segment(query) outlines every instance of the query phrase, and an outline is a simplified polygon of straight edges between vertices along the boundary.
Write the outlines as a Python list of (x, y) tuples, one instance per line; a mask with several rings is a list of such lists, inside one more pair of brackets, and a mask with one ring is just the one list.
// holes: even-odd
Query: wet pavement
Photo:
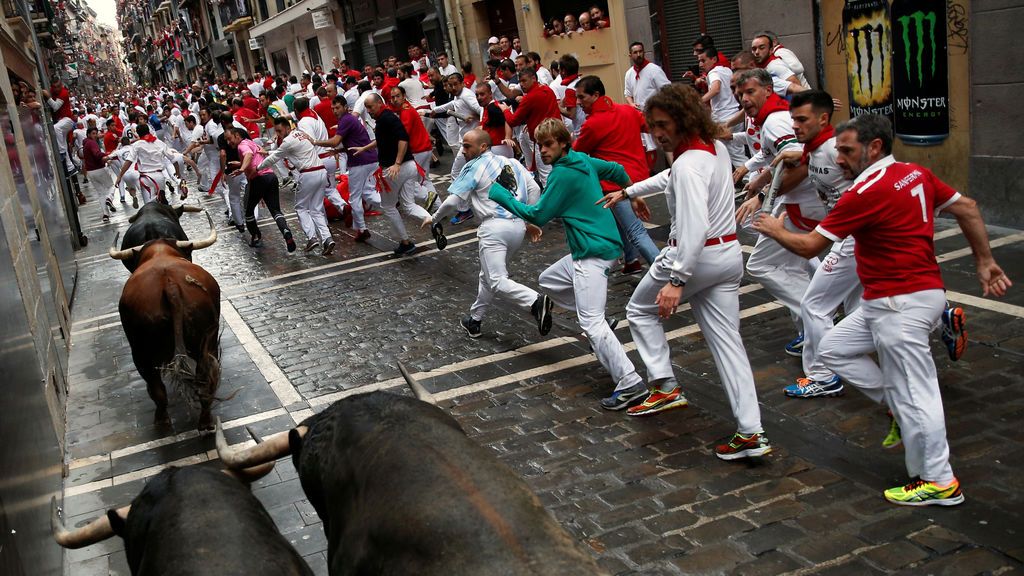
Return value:
[[(937, 225), (936, 246), (951, 300), (966, 306), (970, 344), (960, 362), (950, 362), (936, 335), (933, 349), (945, 402), (953, 467), (964, 486), (966, 504), (952, 509), (908, 509), (885, 504), (880, 490), (906, 481), (902, 453), (879, 448), (889, 422), (885, 413), (854, 390), (837, 399), (786, 399), (780, 389), (799, 375), (800, 362), (781, 351), (795, 332), (787, 313), (758, 285), (745, 281), (741, 295), (742, 333), (755, 372), (765, 429), (776, 451), (759, 462), (726, 463), (712, 456), (712, 446), (735, 430), (711, 357), (686, 306), (667, 322), (675, 366), (690, 402), (690, 408), (640, 420), (601, 410), (596, 403), (612, 386), (581, 338), (573, 317), (559, 310), (550, 336), (540, 337), (528, 313), (495, 306), (484, 321), (482, 338), (469, 339), (458, 324), (475, 296), (478, 269), (475, 221), (447, 229), (449, 248), (438, 253), (428, 233), (411, 226), (420, 248), (414, 256), (398, 260), (390, 253), (395, 244), (383, 218), (370, 219), (371, 244), (356, 244), (340, 222), (330, 224), (339, 245), (333, 256), (287, 252), (271, 221), (264, 224), (264, 247), (255, 250), (224, 221), (222, 200), (201, 198), (219, 224), (220, 240), (194, 258), (219, 281), (222, 291), (222, 402), (214, 406), (231, 443), (249, 442), (245, 425), (264, 435), (284, 430), (340, 398), (376, 389), (406, 394), (395, 363), (402, 359), (473, 437), (522, 475), (560, 522), (613, 574), (737, 573), (742, 574), (960, 574), (1021, 572), (1024, 555), (1024, 444), (1018, 432), (1024, 409), (1024, 232), (990, 227), (995, 256), (1018, 285), (1004, 301), (981, 300), (966, 239), (948, 220)], [(111, 224), (102, 224), (97, 200), (86, 185), (90, 199), (80, 214), (90, 245), (79, 254), (79, 283), (73, 309), (65, 508), (69, 525), (81, 525), (112, 507), (127, 504), (149, 478), (168, 465), (217, 465), (212, 436), (197, 434), (193, 415), (172, 395), (170, 428), (153, 425), (154, 407), (135, 368), (117, 315), (117, 301), (128, 272), (104, 254), (134, 209), (120, 204)], [(284, 461), (252, 488), (282, 532), (320, 574), (326, 574), (326, 543), (318, 517), (304, 498), (290, 461)], [(554, 223), (539, 244), (528, 245), (509, 263), (512, 277), (535, 287), (538, 273), (566, 252), (562, 230)], [(129, 574), (120, 539), (67, 553), (67, 575)], [(639, 276), (611, 276), (607, 314), (619, 317)], [(192, 238), (206, 236), (205, 217), (186, 213), (181, 223)], [(653, 238), (664, 241), (668, 215), (655, 200)], [(624, 321), (615, 332), (642, 372)], [(292, 212), (290, 190), (282, 194), (298, 244), (305, 244)]]

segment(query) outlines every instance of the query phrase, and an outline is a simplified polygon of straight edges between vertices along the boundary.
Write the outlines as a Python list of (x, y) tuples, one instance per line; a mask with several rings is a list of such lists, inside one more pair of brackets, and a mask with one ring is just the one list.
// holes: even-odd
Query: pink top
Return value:
[[(253, 155), (250, 165), (252, 169), (256, 169), (263, 161), (265, 157), (260, 148), (256, 143), (249, 139), (245, 139), (239, 143), (238, 147), (239, 156), (244, 160), (244, 155), (248, 153)], [(257, 171), (257, 175), (263, 175), (272, 174), (273, 170), (269, 167)]]

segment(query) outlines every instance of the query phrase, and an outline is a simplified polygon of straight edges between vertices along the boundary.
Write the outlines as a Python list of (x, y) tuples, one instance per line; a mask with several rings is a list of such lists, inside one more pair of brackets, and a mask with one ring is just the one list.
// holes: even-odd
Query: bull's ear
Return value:
[(297, 429), (293, 428), (289, 432), (288, 436), (290, 452), (294, 460), (297, 461), (300, 456), (303, 442), (302, 436)]
[(121, 517), (117, 509), (109, 509), (107, 512), (107, 517), (114, 533), (124, 539), (126, 532), (126, 519)]
[(175, 213), (177, 218), (180, 219), (183, 214), (184, 210), (184, 205), (182, 204), (172, 209), (176, 212)]

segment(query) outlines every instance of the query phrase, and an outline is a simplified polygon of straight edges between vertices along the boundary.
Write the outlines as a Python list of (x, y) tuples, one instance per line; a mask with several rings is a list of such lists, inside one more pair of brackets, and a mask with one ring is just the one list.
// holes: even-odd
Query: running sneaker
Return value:
[(294, 252), (296, 249), (296, 244), (292, 235), (291, 231), (287, 231), (283, 234), (286, 244), (288, 253)]
[(640, 259), (637, 259), (632, 261), (625, 264), (621, 270), (621, 275), (632, 275), (640, 273), (644, 271), (644, 266)]
[(797, 379), (796, 384), (784, 387), (784, 394), (789, 397), (798, 398), (831, 397), (842, 395), (843, 391), (843, 385), (837, 375), (833, 375), (829, 380), (814, 380), (805, 377)]
[(908, 506), (927, 506), (931, 505), (952, 506), (963, 503), (964, 499), (958, 479), (954, 479), (948, 486), (940, 486), (933, 482), (917, 479), (905, 485), (884, 490), (884, 496), (886, 500), (894, 504)]
[(107, 198), (105, 201), (106, 207), (112, 212), (116, 212), (116, 209), (112, 200), (113, 199)]
[(304, 252), (309, 252), (313, 250), (318, 244), (318, 241), (315, 239), (309, 239), (304, 247)]
[(125, 196), (120, 196), (120, 203), (122, 204), (126, 204), (126, 200)]
[(882, 447), (885, 449), (893, 449), (900, 446), (902, 443), (901, 429), (897, 421), (890, 411), (889, 413), (890, 421), (890, 427), (889, 431), (882, 442)]
[(603, 408), (609, 410), (622, 410), (636, 403), (636, 401), (644, 398), (649, 394), (646, 386), (642, 381), (633, 386), (622, 390), (614, 391), (609, 397), (601, 399), (600, 403)]
[(397, 256), (404, 256), (412, 254), (416, 251), (416, 247), (414, 243), (410, 242), (411, 243), (400, 243), (393, 252)]
[(736, 432), (727, 443), (716, 446), (715, 451), (716, 456), (723, 460), (734, 460), (742, 458), (765, 456), (773, 451), (766, 436), (762, 433), (743, 434)]
[(103, 223), (108, 223), (110, 222), (110, 218), (109, 215), (103, 215), (102, 218)]
[(356, 242), (364, 243), (368, 242), (369, 238), (371, 237), (371, 233), (368, 229), (364, 229), (358, 233), (355, 237)]
[(472, 338), (477, 338), (481, 336), (481, 321), (473, 319), (472, 317), (463, 318), (460, 323), (467, 333)]
[(451, 218), (450, 223), (453, 225), (458, 225), (463, 223), (473, 218), (474, 214), (472, 210), (468, 210), (463, 212), (459, 212)]
[(445, 249), (449, 243), (443, 232), (443, 226), (441, 222), (439, 222), (432, 225), (430, 229), (437, 248), (440, 251)]
[(251, 237), (251, 239), (249, 245), (254, 248), (261, 247), (262, 245), (261, 239), (261, 235), (255, 235)]
[(322, 255), (326, 256), (332, 254), (336, 246), (335, 240), (329, 238), (323, 242), (322, 249)]
[(134, 209), (138, 209), (139, 205), (138, 204), (138, 200), (137, 196), (133, 196), (132, 199), (132, 206)]
[(785, 353), (791, 356), (801, 357), (804, 343), (804, 335), (802, 331), (798, 335), (785, 346)]
[(541, 336), (546, 335), (551, 331), (552, 322), (551, 311), (553, 307), (553, 301), (545, 294), (540, 294), (531, 307), (531, 313), (537, 321), (538, 330)]
[(425, 208), (427, 212), (433, 212), (435, 203), (438, 198), (438, 193), (434, 190), (428, 190), (427, 196), (425, 204)]
[(651, 391), (642, 403), (627, 409), (627, 414), (631, 416), (644, 416), (666, 411), (672, 409), (685, 407), (689, 404), (678, 385), (668, 393), (658, 390)]
[(941, 338), (946, 346), (949, 357), (952, 361), (956, 361), (960, 359), (967, 345), (967, 334), (965, 328), (966, 318), (963, 309), (959, 307), (950, 307), (948, 302), (941, 318), (942, 322)]

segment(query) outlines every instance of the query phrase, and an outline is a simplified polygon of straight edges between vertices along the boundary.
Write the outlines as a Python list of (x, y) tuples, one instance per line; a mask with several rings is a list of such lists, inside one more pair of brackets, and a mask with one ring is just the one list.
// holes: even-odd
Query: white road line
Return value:
[(997, 300), (990, 299), (957, 292), (947, 291), (946, 296), (947, 300), (967, 305), (971, 307), (987, 310), (1019, 318), (1024, 318), (1024, 307)]
[(302, 396), (297, 392), (288, 379), (231, 303), (224, 301), (221, 305), (222, 316), (271, 387), (283, 407), (289, 406), (302, 401)]
[[(1024, 232), (1022, 232), (991, 240), (990, 241), (990, 248), (996, 248), (1018, 242), (1024, 239)], [(972, 254), (972, 250), (969, 246), (968, 247), (953, 251), (937, 256), (937, 262), (942, 263)]]

